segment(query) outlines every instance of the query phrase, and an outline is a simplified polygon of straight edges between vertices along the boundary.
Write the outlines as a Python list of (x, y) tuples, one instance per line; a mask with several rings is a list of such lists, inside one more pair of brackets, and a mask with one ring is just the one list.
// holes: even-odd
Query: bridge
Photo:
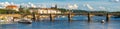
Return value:
[(38, 20), (35, 18), (40, 18), (41, 15), (49, 15), (50, 19), (50, 21), (54, 21), (55, 16), (60, 15), (67, 15), (68, 19), (68, 21), (72, 21), (72, 17), (76, 15), (86, 15), (88, 17), (88, 21), (92, 21), (91, 17), (92, 19), (92, 16), (100, 16), (98, 15), (102, 16), (100, 15), (106, 16), (106, 21), (110, 21), (110, 17), (116, 15), (120, 15), (120, 13), (67, 13), (69, 14), (65, 13), (67, 14), (0, 14), (0, 17), (10, 16), (15, 17), (21, 18), (25, 17), (29, 17), (28, 16), (34, 19), (34, 20)]

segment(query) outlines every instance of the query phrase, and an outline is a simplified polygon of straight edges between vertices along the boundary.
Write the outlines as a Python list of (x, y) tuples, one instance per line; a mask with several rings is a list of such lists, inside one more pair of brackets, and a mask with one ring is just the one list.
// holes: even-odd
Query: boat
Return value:
[(104, 19), (103, 21), (102, 19), (101, 23), (105, 23)]
[(4, 20), (0, 20), (0, 22), (4, 22)]
[(29, 24), (33, 23), (32, 22), (31, 20), (23, 19), (21, 20), (19, 20), (18, 23)]
[(33, 23), (27, 20), (20, 20), (22, 21), (18, 21), (18, 23), (29, 24)]
[(62, 16), (62, 18), (65, 18), (67, 16)]

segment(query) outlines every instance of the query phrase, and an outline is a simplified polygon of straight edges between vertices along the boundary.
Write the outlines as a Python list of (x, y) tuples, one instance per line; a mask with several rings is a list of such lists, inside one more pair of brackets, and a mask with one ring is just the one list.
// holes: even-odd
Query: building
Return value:
[(57, 9), (57, 5), (53, 6), (55, 7), (51, 7), (51, 9)]
[(29, 8), (29, 10), (33, 12), (33, 11), (38, 13), (41, 14), (60, 14), (62, 12), (60, 11), (55, 9), (47, 8)]
[(57, 9), (57, 5), (53, 6), (55, 7), (47, 8), (32, 8), (34, 7), (29, 8), (30, 12), (34, 12), (33, 11), (38, 13), (41, 14), (60, 14), (62, 12), (59, 10), (55, 10)]
[(11, 10), (19, 11), (18, 8), (18, 6), (14, 5), (10, 5), (6, 6), (6, 9)]
[(61, 13), (61, 11), (49, 8), (43, 9), (45, 8), (40, 8), (42, 9), (38, 9), (38, 13), (43, 14), (57, 14)]

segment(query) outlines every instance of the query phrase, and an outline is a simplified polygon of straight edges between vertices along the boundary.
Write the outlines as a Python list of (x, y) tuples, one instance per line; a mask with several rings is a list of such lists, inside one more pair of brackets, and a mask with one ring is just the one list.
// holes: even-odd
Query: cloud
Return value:
[(116, 1), (120, 1), (120, 0), (114, 0)]
[(111, 2), (120, 2), (120, 0), (111, 0)]
[(69, 3), (68, 8), (71, 9), (78, 9), (78, 5), (77, 4), (71, 5)]
[(94, 10), (94, 9), (91, 5), (87, 4), (86, 5), (90, 10)]
[(120, 2), (120, 0), (115, 0), (115, 2)]
[(30, 5), (30, 7), (36, 7), (36, 5), (32, 4), (34, 3), (28, 2), (29, 5), (25, 5), (28, 6)]
[(72, 9), (73, 6), (69, 4), (68, 7), (68, 8)]
[(78, 5), (76, 4), (74, 4), (74, 9), (78, 9)]
[(106, 10), (106, 8), (102, 6), (100, 6), (99, 9), (102, 10)]
[(31, 4), (31, 7), (37, 7), (33, 4)]

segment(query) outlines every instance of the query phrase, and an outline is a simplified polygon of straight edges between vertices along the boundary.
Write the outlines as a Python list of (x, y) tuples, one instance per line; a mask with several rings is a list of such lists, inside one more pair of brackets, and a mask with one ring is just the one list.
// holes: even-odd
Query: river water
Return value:
[(88, 22), (87, 19), (87, 17), (85, 16), (75, 16), (74, 15), (73, 20), (75, 20), (70, 22), (66, 20), (69, 18), (65, 17), (56, 17), (55, 20), (57, 21), (52, 22), (47, 20), (45, 21), (32, 22), (32, 24), (26, 24), (16, 23), (4, 24), (0, 24), (0, 29), (119, 29), (120, 27), (120, 18), (111, 18), (110, 22), (101, 23), (100, 21), (103, 20), (107, 19), (104, 17), (106, 16), (96, 16), (92, 17), (93, 22), (92, 20), (92, 22)]

